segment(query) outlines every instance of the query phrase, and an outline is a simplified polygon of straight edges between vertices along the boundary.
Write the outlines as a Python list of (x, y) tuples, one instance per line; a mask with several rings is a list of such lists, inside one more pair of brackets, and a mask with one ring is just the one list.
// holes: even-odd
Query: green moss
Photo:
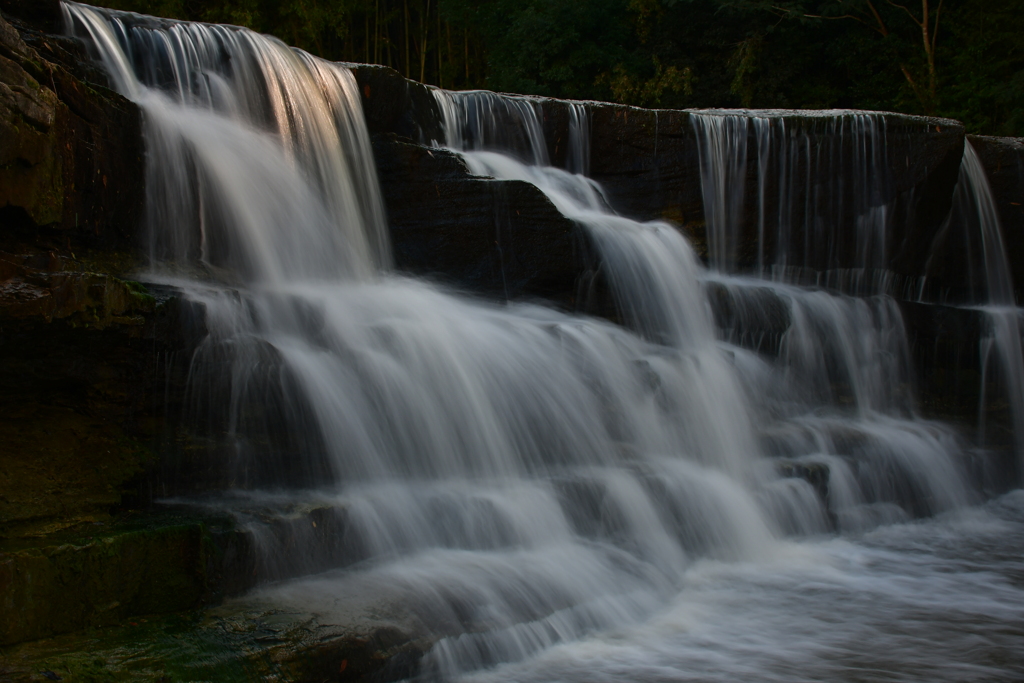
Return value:
[(156, 299), (151, 295), (143, 284), (135, 281), (123, 280), (122, 282), (128, 289), (132, 295), (135, 308), (145, 311), (152, 311), (156, 305)]
[(40, 538), (10, 540), (0, 545), (0, 645), (50, 636), (84, 628), (116, 624), (134, 615), (163, 613), (198, 607), (208, 596), (207, 568), (210, 549), (205, 525), (200, 521), (172, 518), (113, 524), (93, 522)]
[(268, 681), (368, 680), (381, 671), (394, 656), (413, 663), (423, 653), (423, 646), (413, 643), (406, 634), (394, 627), (365, 627), (361, 634), (321, 624), (314, 615), (290, 613), (241, 601), (205, 612), (189, 611), (167, 616), (131, 619), (115, 627), (90, 630), (0, 651), (0, 671), (5, 671), (11, 681), (38, 680), (38, 672), (51, 671), (70, 681), (120, 682), (163, 681), (215, 681), (219, 683), (254, 683)]

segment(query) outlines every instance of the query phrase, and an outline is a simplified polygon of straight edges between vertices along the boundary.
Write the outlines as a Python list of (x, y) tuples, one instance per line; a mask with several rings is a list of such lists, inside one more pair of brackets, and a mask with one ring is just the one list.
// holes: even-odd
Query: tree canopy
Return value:
[(474, 88), (665, 107), (830, 108), (880, 109), (951, 116), (964, 121), (971, 132), (1024, 137), (1024, 11), (1016, 0), (101, 0), (97, 4), (167, 17), (244, 25), (331, 60), (387, 64), (414, 79), (454, 89)]

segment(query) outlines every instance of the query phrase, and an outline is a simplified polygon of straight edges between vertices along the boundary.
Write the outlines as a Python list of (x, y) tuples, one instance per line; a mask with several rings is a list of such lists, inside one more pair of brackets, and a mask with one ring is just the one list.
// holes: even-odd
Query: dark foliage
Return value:
[(971, 132), (1024, 136), (1024, 10), (1016, 0), (824, 0), (102, 0), (100, 4), (161, 16), (245, 25), (332, 60), (388, 64), (411, 78), (454, 89), (482, 87), (504, 91), (667, 107), (840, 108), (881, 109), (952, 116), (964, 121)]

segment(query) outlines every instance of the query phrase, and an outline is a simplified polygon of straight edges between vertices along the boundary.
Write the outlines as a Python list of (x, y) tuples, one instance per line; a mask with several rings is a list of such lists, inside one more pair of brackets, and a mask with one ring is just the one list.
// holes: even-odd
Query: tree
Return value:
[(965, 121), (969, 131), (1024, 136), (1024, 17), (1019, 0), (97, 0), (117, 8), (182, 19), (236, 23), (267, 33), (330, 60), (384, 63), (411, 78), (453, 89), (479, 88), (581, 99), (611, 100), (635, 105), (672, 107), (829, 108), (883, 109), (947, 115)]
[[(885, 40), (894, 53), (899, 69), (925, 112), (932, 114), (937, 110), (939, 82), (936, 63), (936, 52), (944, 0), (920, 0), (920, 9), (912, 9), (911, 5), (889, 0), (764, 0), (723, 0), (723, 5), (770, 12), (780, 17), (825, 21), (833, 20), (854, 21), (872, 31)], [(907, 58), (909, 43), (918, 43), (924, 63), (924, 74), (915, 74), (915, 69)], [(914, 27), (915, 38), (906, 31), (908, 22)]]

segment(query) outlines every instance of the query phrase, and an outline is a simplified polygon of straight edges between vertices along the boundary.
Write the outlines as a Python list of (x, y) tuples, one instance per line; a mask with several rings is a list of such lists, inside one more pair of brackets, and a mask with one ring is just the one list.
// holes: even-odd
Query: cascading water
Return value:
[(88, 40), (110, 76), (113, 87), (144, 106), (148, 150), (148, 223), (154, 265), (195, 260), (253, 281), (277, 281), (307, 277), (366, 277), (389, 261), (383, 211), (354, 79), (348, 71), (261, 36), (224, 26), (161, 22), (127, 14), (116, 20), (72, 3), (64, 5), (65, 20)]
[[(711, 267), (724, 274), (743, 271), (736, 254), (744, 240), (756, 244), (756, 275), (773, 281), (816, 286), (854, 295), (894, 295), (920, 303), (932, 300), (925, 294), (930, 261), (917, 278), (899, 277), (887, 270), (889, 227), (895, 213), (887, 156), (886, 120), (883, 114), (844, 112), (817, 112), (787, 129), (787, 117), (756, 111), (715, 111), (690, 114), (698, 142)], [(982, 383), (979, 402), (979, 442), (985, 443), (984, 408), (993, 371), (999, 371), (999, 393), (1007, 398), (1019, 471), (1024, 450), (1024, 362), (1021, 354), (1020, 323), (997, 213), (980, 160), (967, 139), (951, 215), (934, 242), (941, 243), (954, 231), (964, 242), (951, 248), (962, 255), (967, 287), (952, 302), (983, 305), (989, 329), (981, 349)], [(734, 285), (728, 323), (741, 330), (764, 329), (758, 321), (744, 322), (752, 307), (736, 302)], [(757, 205), (747, 206), (748, 157), (757, 154)], [(899, 311), (891, 302), (889, 320), (895, 325), (880, 333), (897, 338), (905, 337)], [(862, 318), (862, 324), (847, 327), (846, 338), (854, 337), (853, 329), (871, 329), (875, 324)], [(904, 385), (910, 382), (903, 370), (886, 372)], [(812, 375), (830, 377), (823, 367)], [(890, 357), (906, 358), (906, 349)], [(788, 300), (796, 290), (786, 287)], [(861, 361), (860, 368), (874, 365)], [(756, 216), (756, 234), (751, 224)]]
[[(710, 367), (721, 360), (722, 349), (715, 343), (715, 326), (763, 333), (775, 329), (774, 363), (735, 347), (727, 350), (734, 371), (715, 381), (724, 392), (714, 405), (744, 406), (744, 396), (761, 397), (760, 405), (744, 407), (761, 442), (774, 455), (809, 462), (839, 454), (857, 459), (861, 483), (855, 501), (892, 508), (895, 501), (930, 500), (936, 510), (952, 508), (968, 500), (955, 464), (960, 447), (952, 431), (913, 420), (914, 404), (907, 345), (901, 315), (892, 299), (882, 296), (861, 300), (776, 283), (706, 274), (677, 230), (665, 222), (639, 223), (611, 212), (599, 186), (584, 176), (537, 164), (529, 165), (500, 152), (478, 150), (492, 134), (479, 126), (481, 102), (486, 101), (503, 114), (509, 107), (494, 95), (435, 92), (446, 130), (459, 130), (456, 141), (470, 170), (479, 175), (531, 182), (543, 191), (562, 213), (587, 227), (608, 267), (609, 278), (626, 321), (641, 335), (669, 346), (702, 351), (701, 364)], [(725, 117), (709, 117), (716, 148), (702, 159), (705, 168), (726, 166), (719, 157), (739, 149)], [(504, 121), (524, 132), (540, 129), (536, 107), (518, 106), (521, 121)], [(716, 190), (705, 198), (733, 211), (738, 199)], [(849, 528), (861, 525), (873, 516), (864, 510), (865, 519), (848, 509), (842, 516)], [(710, 293), (718, 321), (706, 315)], [(865, 449), (849, 447), (859, 438), (872, 445)], [(745, 385), (746, 392), (723, 384), (727, 380)], [(889, 483), (879, 484), (879, 472), (888, 470)], [(760, 352), (770, 351), (755, 344), (743, 344)], [(742, 344), (744, 340), (725, 334), (728, 341)], [(829, 415), (821, 415), (822, 406), (830, 406)], [(730, 230), (720, 231), (726, 241)]]
[[(734, 268), (743, 217), (746, 179), (747, 143), (749, 118), (740, 116), (707, 116), (693, 115), (693, 123), (701, 142), (699, 146), (703, 195), (706, 218), (710, 264), (719, 270), (728, 271)], [(759, 253), (759, 266), (763, 259)]]
[[(855, 295), (885, 292), (887, 229), (891, 211), (886, 191), (890, 173), (886, 160), (886, 123), (883, 115), (862, 112), (824, 111), (806, 115), (800, 125), (787, 126), (786, 117), (755, 111), (692, 112), (691, 119), (697, 137), (709, 246), (709, 263), (717, 270), (728, 273), (737, 271), (737, 252), (746, 241), (757, 254), (751, 267), (758, 274), (775, 280), (823, 286)], [(755, 157), (757, 166), (756, 206), (746, 206), (748, 165)]]
[[(985, 439), (984, 406), (989, 378), (997, 370), (1008, 403), (1019, 477), (1024, 475), (1024, 352), (1021, 341), (1021, 311), (1016, 304), (1011, 273), (1005, 250), (998, 213), (984, 169), (973, 145), (967, 139), (949, 223), (957, 224), (969, 239), (965, 251), (972, 297), (975, 303), (980, 303), (989, 325), (988, 338), (982, 341), (981, 355), (982, 380), (979, 402), (979, 427), (982, 443)], [(970, 246), (979, 242), (983, 276), (973, 272)], [(998, 363), (992, 363), (991, 351), (996, 353)]]
[[(495, 306), (457, 297), (424, 283), (388, 274), (387, 234), (357, 93), (348, 71), (242, 29), (171, 22), (65, 3), (69, 30), (86, 39), (119, 90), (139, 103), (145, 114), (153, 274), (205, 306), (208, 335), (191, 362), (193, 429), (216, 436), (218, 457), (229, 456), (233, 493), (202, 502), (213, 506), (329, 506), (344, 517), (344, 543), (360, 565), (263, 589), (268, 598), (329, 613), (353, 594), (382, 596), (433, 644), (419, 668), (425, 679), (501, 675), (508, 679), (619, 679), (622, 663), (647, 661), (678, 677), (696, 644), (675, 637), (697, 621), (729, 629), (730, 610), (712, 607), (731, 575), (740, 590), (724, 602), (746, 602), (743, 593), (764, 570), (769, 598), (751, 602), (771, 633), (773, 598), (798, 607), (805, 579), (841, 596), (863, 576), (884, 593), (893, 584), (885, 535), (866, 550), (842, 540), (823, 547), (780, 540), (956, 509), (972, 499), (958, 466), (959, 443), (940, 425), (905, 419), (899, 393), (878, 391), (899, 365), (899, 338), (874, 335), (895, 325), (885, 302), (858, 304), (852, 314), (844, 301), (798, 290), (770, 293), (789, 297), (779, 361), (717, 339), (704, 274), (687, 242), (667, 223), (640, 224), (609, 212), (599, 187), (584, 176), (546, 167), (547, 150), (534, 101), (485, 93), (437, 94), (449, 145), (460, 147), (473, 171), (533, 182), (594, 236), (630, 330), (532, 305)], [(282, 547), (254, 520), (255, 537), (275, 567), (263, 577), (277, 580), (315, 569), (311, 547)], [(571, 170), (586, 172), (587, 111), (574, 108)], [(993, 605), (1024, 604), (1020, 595), (999, 585), (982, 586)], [(891, 604), (908, 620), (923, 589)], [(961, 597), (942, 580), (943, 567), (928, 567), (919, 574)], [(943, 634), (944, 652), (964, 647), (954, 634)], [(872, 354), (894, 356), (876, 366), (858, 367)], [(582, 658), (574, 673), (561, 672), (567, 662)], [(768, 676), (774, 665), (769, 656), (758, 668)], [(642, 681), (665, 678), (644, 668)], [(325, 541), (308, 529), (309, 545)], [(855, 624), (870, 623), (857, 608)]]

